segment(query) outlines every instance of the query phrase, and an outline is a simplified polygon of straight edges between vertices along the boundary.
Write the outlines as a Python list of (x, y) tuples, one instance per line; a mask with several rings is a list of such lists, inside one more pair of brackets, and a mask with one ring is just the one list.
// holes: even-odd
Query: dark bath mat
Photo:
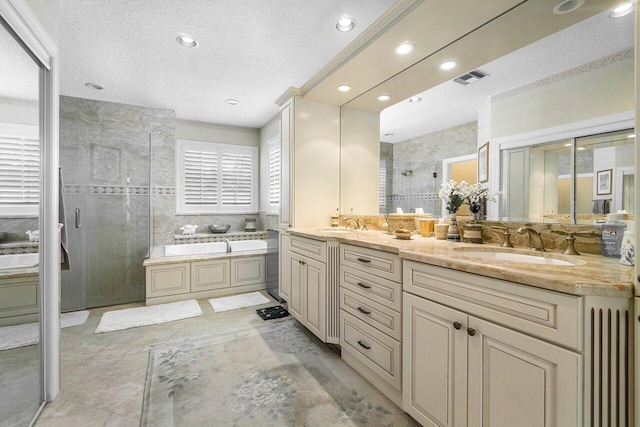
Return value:
[(264, 320), (269, 320), (281, 318), (289, 316), (288, 311), (278, 304), (277, 306), (259, 309), (256, 310), (257, 314)]

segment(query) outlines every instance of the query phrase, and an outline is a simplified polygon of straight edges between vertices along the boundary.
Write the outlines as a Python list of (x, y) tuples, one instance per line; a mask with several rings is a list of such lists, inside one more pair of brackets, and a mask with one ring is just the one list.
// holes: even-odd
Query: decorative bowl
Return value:
[(209, 228), (212, 233), (217, 234), (225, 233), (229, 230), (230, 226), (230, 224), (213, 224), (215, 225), (210, 225)]
[(405, 229), (396, 229), (395, 232), (396, 238), (403, 240), (410, 240), (413, 234), (413, 232), (409, 230)]

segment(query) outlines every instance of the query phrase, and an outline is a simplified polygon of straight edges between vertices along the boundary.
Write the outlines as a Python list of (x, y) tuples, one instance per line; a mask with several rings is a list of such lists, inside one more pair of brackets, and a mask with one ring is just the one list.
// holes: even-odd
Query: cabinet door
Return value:
[(280, 259), (279, 266), (279, 296), (288, 302), (290, 298), (291, 282), (290, 256), (289, 251), (291, 247), (291, 238), (283, 233), (280, 233), (280, 238), (279, 253)]
[(403, 299), (403, 343), (404, 347), (403, 358), (403, 409), (424, 426), (466, 426), (467, 422), (467, 315), (457, 311), (404, 292)]
[(326, 341), (326, 327), (325, 323), (326, 311), (326, 273), (325, 264), (317, 261), (305, 258), (303, 266), (303, 278), (302, 282), (303, 290), (303, 316), (304, 320), (303, 324), (322, 341)]
[(288, 302), (288, 310), (296, 319), (304, 324), (303, 311), (303, 284), (302, 286), (303, 278), (303, 258), (293, 252), (289, 252), (288, 260), (289, 264), (287, 267), (289, 276), (291, 277), (291, 283), (290, 294)]
[(223, 260), (191, 262), (191, 282), (190, 291), (193, 292), (206, 291), (216, 289), (226, 288), (230, 286), (229, 269), (230, 264), (228, 259)]
[(232, 272), (231, 283), (231, 287), (261, 284), (265, 283), (266, 277), (266, 272), (265, 255), (258, 255), (260, 256), (233, 258), (231, 260), (231, 274)]
[(470, 316), (469, 325), (476, 334), (468, 337), (469, 365), (468, 393), (469, 399), (469, 426), (516, 426), (520, 427), (567, 426), (580, 426), (579, 404), (580, 388), (579, 375), (581, 371), (582, 357), (578, 354), (528, 336)]

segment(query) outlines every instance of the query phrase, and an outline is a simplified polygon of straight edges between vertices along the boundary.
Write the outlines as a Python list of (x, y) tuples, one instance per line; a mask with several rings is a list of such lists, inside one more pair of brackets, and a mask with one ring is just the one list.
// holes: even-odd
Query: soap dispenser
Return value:
[(634, 222), (630, 221), (627, 229), (624, 233), (623, 236), (621, 248), (621, 253), (620, 264), (632, 266), (635, 264), (635, 229), (634, 231), (635, 226)]

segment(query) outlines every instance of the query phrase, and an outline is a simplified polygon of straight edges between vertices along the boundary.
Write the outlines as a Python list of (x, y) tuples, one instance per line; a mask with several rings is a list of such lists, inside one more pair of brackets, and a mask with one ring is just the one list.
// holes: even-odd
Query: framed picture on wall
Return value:
[(597, 195), (612, 195), (612, 169), (603, 170), (597, 171)]
[(489, 142), (488, 141), (478, 149), (478, 182), (483, 183), (488, 182), (489, 178), (488, 177), (488, 170), (489, 166), (488, 159), (489, 146)]

